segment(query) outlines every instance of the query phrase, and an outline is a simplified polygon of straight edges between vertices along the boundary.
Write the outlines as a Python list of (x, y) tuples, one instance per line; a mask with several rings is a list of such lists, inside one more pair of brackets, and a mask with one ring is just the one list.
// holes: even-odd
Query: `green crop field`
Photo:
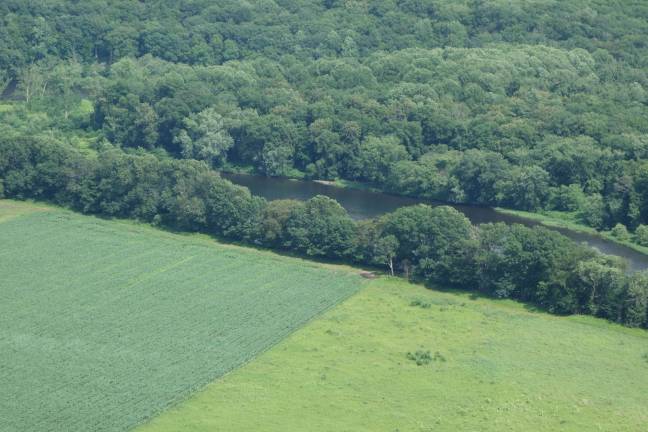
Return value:
[(604, 431), (646, 432), (648, 423), (648, 331), (628, 329), (589, 317), (560, 317), (529, 311), (516, 302), (473, 299), (467, 295), (437, 292), (396, 280), (376, 280), (354, 296), (242, 368), (211, 385), (186, 402), (156, 418), (137, 432), (238, 432), (331, 431), (342, 432), (515, 431)]
[(255, 357), (318, 314), (357, 291), (362, 280), (346, 268), (320, 265), (269, 253), (218, 244), (206, 238), (171, 234), (140, 225), (76, 215), (70, 212), (10, 201), (0, 201), (0, 404), (0, 431), (110, 431), (129, 430), (167, 407), (182, 400), (211, 381)]

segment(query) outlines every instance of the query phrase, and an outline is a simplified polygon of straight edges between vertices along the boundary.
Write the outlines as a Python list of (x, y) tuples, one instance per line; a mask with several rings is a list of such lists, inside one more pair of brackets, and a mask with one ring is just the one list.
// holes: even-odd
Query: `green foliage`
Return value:
[(429, 309), (431, 306), (431, 304), (421, 299), (420, 299), (416, 298), (418, 299), (413, 300), (410, 302), (410, 306), (415, 307), (419, 307), (423, 309)]
[(578, 265), (576, 279), (572, 284), (579, 298), (579, 307), (586, 313), (604, 317), (614, 320), (620, 320), (622, 311), (623, 304), (620, 300), (627, 286), (628, 280), (621, 269), (615, 268), (600, 260), (581, 261)]
[(638, 244), (644, 246), (648, 246), (648, 226), (646, 225), (640, 224), (635, 231), (636, 240)]
[(295, 206), (285, 226), (286, 236), (284, 246), (309, 255), (322, 256), (333, 258), (344, 258), (350, 254), (355, 230), (354, 224), (344, 208), (334, 200), (325, 196), (317, 196), (307, 201), (304, 206)]
[(225, 161), (227, 151), (233, 146), (233, 140), (225, 127), (223, 117), (213, 109), (209, 108), (197, 114), (191, 115), (184, 120), (184, 128), (179, 131), (174, 141), (180, 145), (182, 156), (187, 158), (203, 160), (213, 165), (222, 165)]
[(418, 350), (414, 353), (410, 352), (407, 353), (407, 359), (415, 362), (417, 366), (427, 365), (433, 361), (432, 357), (429, 350), (427, 351)]
[(262, 223), (261, 229), (262, 240), (264, 244), (274, 247), (281, 247), (288, 239), (288, 234), (286, 231), (286, 226), (289, 219), (296, 213), (302, 210), (304, 206), (302, 202), (294, 200), (275, 200), (270, 202), (264, 209), (261, 217)]
[(648, 274), (636, 274), (631, 277), (628, 289), (625, 293), (624, 298), (624, 321), (627, 325), (637, 327), (641, 326), (646, 320), (648, 316)]
[(377, 138), (369, 136), (361, 145), (360, 150), (360, 156), (357, 161), (357, 166), (352, 169), (356, 178), (380, 184), (385, 182), (390, 173), (391, 166), (400, 161), (410, 159), (405, 147), (400, 144), (398, 138), (394, 137)]
[(128, 147), (142, 147), (151, 149), (156, 146), (159, 135), (157, 129), (158, 116), (156, 112), (150, 104), (146, 102), (142, 102), (138, 96), (132, 94), (123, 97), (109, 105), (103, 101), (99, 99), (96, 109), (95, 118), (101, 119), (101, 124), (107, 138), (113, 142)]
[(552, 195), (550, 201), (550, 206), (556, 210), (561, 211), (577, 211), (585, 207), (587, 198), (581, 188), (578, 184), (571, 184), (569, 185), (562, 185), (552, 191)]
[(0, 69), (0, 96), (4, 95), (4, 93), (8, 86), (11, 80), (9, 74), (6, 70)]
[(498, 191), (498, 202), (513, 208), (534, 211), (538, 210), (544, 207), (548, 201), (550, 180), (549, 174), (542, 168), (536, 166), (526, 167), (514, 168), (506, 178), (502, 179), (497, 187)]
[(473, 243), (473, 227), (465, 216), (451, 207), (443, 206), (434, 208), (426, 205), (420, 205), (401, 208), (383, 217), (383, 234), (394, 236), (398, 241), (398, 247), (396, 255), (401, 263), (413, 265), (421, 277), (431, 281), (443, 281), (459, 285), (468, 284), (471, 276), (465, 270), (464, 265), (469, 261)]
[(605, 206), (603, 198), (600, 194), (595, 194), (589, 197), (588, 197), (585, 203), (581, 208), (578, 213), (580, 220), (584, 222), (584, 223), (597, 229), (602, 229), (605, 225)]
[(399, 242), (395, 235), (387, 235), (376, 240), (375, 244), (375, 248), (373, 251), (373, 258), (375, 262), (388, 265), (392, 276), (394, 275), (394, 267), (393, 262), (399, 248)]
[(627, 241), (630, 239), (630, 235), (625, 225), (621, 224), (622, 223), (618, 223), (612, 228), (611, 233), (614, 237), (622, 241)]

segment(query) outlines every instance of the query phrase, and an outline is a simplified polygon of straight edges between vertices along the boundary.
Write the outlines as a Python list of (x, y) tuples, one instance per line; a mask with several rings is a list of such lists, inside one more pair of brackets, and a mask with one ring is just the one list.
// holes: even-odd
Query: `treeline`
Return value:
[(622, 263), (571, 241), (558, 233), (542, 228), (528, 228), (518, 225), (490, 224), (474, 227), (462, 214), (451, 208), (420, 205), (401, 209), (375, 220), (355, 222), (337, 202), (321, 195), (308, 201), (266, 201), (223, 179), (203, 162), (159, 158), (148, 153), (128, 154), (111, 146), (99, 148), (95, 157), (86, 155), (71, 147), (51, 140), (6, 137), (0, 139), (0, 194), (6, 197), (44, 199), (86, 213), (137, 219), (181, 230), (203, 232), (243, 242), (292, 251), (311, 256), (382, 266), (420, 281), (471, 290), (502, 298), (512, 298), (535, 304), (559, 314), (590, 314), (632, 326), (648, 327), (648, 273), (626, 274)]
[(124, 57), (137, 57), (149, 54), (170, 61), (191, 64), (213, 64), (259, 56), (275, 59), (285, 55), (306, 59), (340, 56), (351, 57), (366, 56), (376, 51), (393, 51), (409, 47), (481, 47), (493, 43), (538, 44), (568, 48), (579, 47), (590, 51), (605, 50), (623, 62), (639, 68), (648, 66), (648, 47), (642, 43), (648, 30), (648, 7), (641, 1), (610, 2), (602, 0), (539, 1), (503, 0), (392, 0), (370, 1), (340, 0), (151, 0), (135, 2), (128, 0), (45, 1), (3, 0), (0, 4), (0, 67), (20, 68), (46, 56), (65, 58), (77, 56), (86, 62), (112, 62)]

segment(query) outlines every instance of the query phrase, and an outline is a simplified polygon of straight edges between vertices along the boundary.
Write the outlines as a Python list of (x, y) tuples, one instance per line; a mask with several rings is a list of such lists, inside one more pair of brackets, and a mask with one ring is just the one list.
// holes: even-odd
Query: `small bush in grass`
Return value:
[(420, 366), (429, 364), (432, 360), (432, 357), (429, 351), (418, 350), (414, 353), (410, 352), (407, 353), (407, 358), (412, 361), (416, 362), (417, 365)]
[(419, 307), (425, 309), (429, 309), (431, 306), (431, 304), (420, 299), (414, 299), (410, 304), (410, 306), (415, 307)]
[(429, 350), (424, 351), (422, 350), (417, 350), (415, 353), (409, 352), (406, 354), (408, 359), (415, 362), (419, 366), (427, 365), (434, 361), (446, 362), (446, 359), (440, 352), (436, 351), (432, 356)]

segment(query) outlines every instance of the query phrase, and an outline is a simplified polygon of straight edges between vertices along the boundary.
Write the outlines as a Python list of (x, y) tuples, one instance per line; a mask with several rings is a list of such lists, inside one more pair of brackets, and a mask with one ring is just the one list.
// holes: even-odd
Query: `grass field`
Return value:
[(351, 295), (361, 286), (361, 278), (345, 268), (319, 265), (310, 262), (217, 243), (201, 237), (177, 235), (126, 222), (107, 221), (50, 208), (11, 201), (0, 201), (0, 426), (0, 431), (117, 431), (130, 429), (277, 343), (314, 316)]
[(0, 223), (22, 215), (26, 215), (31, 213), (43, 211), (51, 211), (51, 208), (41, 205), (25, 202), (9, 200), (4, 200), (0, 199)]
[[(648, 332), (620, 327), (591, 317), (558, 317), (527, 310), (514, 302), (473, 299), (467, 295), (433, 291), (401, 281), (380, 279), (242, 368), (217, 381), (186, 402), (170, 410), (143, 427), (137, 432), (290, 431), (382, 432), (461, 431), (599, 431), (646, 432), (648, 424)], [(430, 351), (429, 364), (419, 365), (406, 354)], [(417, 358), (425, 364), (425, 354)]]
[(548, 211), (543, 211), (542, 213), (526, 212), (526, 211), (497, 208), (496, 210), (501, 213), (517, 216), (536, 221), (548, 227), (565, 228), (576, 232), (580, 232), (593, 235), (597, 235), (607, 240), (630, 248), (638, 252), (648, 255), (648, 247), (642, 246), (635, 242), (630, 240), (621, 240), (616, 237), (609, 231), (599, 231), (592, 227), (587, 226), (581, 223), (578, 219), (576, 212)]

